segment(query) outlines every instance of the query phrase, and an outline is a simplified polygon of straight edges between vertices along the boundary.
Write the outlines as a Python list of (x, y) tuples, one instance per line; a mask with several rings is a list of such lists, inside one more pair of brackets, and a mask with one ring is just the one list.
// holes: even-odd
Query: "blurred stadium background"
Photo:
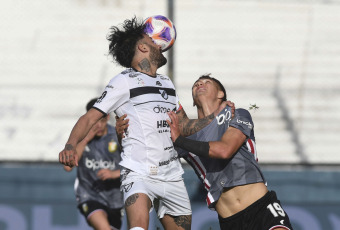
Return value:
[[(171, 63), (159, 71), (170, 74), (173, 78), (182, 104), (191, 119), (196, 117), (191, 98), (191, 84), (202, 74), (210, 73), (225, 85), (229, 99), (235, 102), (237, 107), (249, 108), (253, 104), (260, 108), (251, 111), (255, 124), (259, 162), (267, 178), (269, 188), (276, 190), (294, 225), (294, 229), (303, 230), (340, 229), (340, 169), (340, 156), (339, 152), (340, 134), (340, 0), (161, 0), (157, 1), (145, 0), (1, 0), (0, 5), (0, 141), (0, 230), (71, 230), (89, 229), (75, 207), (73, 188), (75, 172), (67, 174), (57, 162), (58, 153), (62, 149), (75, 122), (86, 111), (84, 106), (89, 99), (100, 95), (107, 82), (122, 69), (107, 56), (108, 45), (106, 35), (112, 25), (116, 25), (135, 15), (142, 18), (158, 14), (169, 16), (175, 23), (178, 35), (173, 50), (166, 53)], [(218, 229), (217, 215), (206, 208), (203, 192), (192, 170), (185, 165), (186, 172), (184, 176), (193, 205), (193, 229)], [(149, 229), (163, 229), (153, 215)]]

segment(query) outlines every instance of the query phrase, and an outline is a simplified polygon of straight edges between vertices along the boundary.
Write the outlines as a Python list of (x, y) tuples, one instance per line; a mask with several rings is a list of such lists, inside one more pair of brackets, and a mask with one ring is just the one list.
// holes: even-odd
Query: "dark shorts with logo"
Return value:
[(283, 209), (274, 191), (270, 191), (264, 196), (248, 207), (240, 212), (236, 214), (226, 218), (221, 218), (219, 215), (219, 221), (221, 230), (228, 230), (232, 229), (239, 230), (273, 230), (276, 228), (283, 228), (289, 230), (293, 229), (290, 222), (289, 218), (287, 214)]
[(122, 224), (122, 208), (118, 209), (112, 209), (96, 201), (88, 201), (78, 205), (78, 209), (80, 210), (81, 214), (85, 216), (86, 220), (87, 220), (89, 215), (91, 215), (94, 211), (99, 210), (104, 210), (107, 214), (110, 225), (118, 229), (120, 229), (120, 228)]

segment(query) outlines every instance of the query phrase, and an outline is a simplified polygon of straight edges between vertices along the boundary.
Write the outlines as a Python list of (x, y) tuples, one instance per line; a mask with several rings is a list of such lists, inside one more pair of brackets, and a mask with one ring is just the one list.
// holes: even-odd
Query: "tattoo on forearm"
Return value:
[(140, 70), (145, 70), (146, 72), (150, 72), (151, 67), (150, 63), (148, 59), (144, 58), (139, 64), (138, 62), (138, 66), (142, 69)]
[(125, 207), (129, 207), (130, 205), (134, 204), (139, 197), (139, 194), (134, 194), (130, 196), (129, 196), (125, 202)]
[(188, 216), (182, 216), (174, 217), (174, 222), (175, 222), (177, 226), (181, 227), (186, 230), (190, 230), (191, 228), (191, 215), (186, 215)]
[(65, 146), (65, 150), (72, 150), (73, 148), (74, 147), (70, 144), (66, 144)]
[(213, 113), (212, 114), (208, 116), (201, 119), (190, 120), (185, 124), (182, 125), (182, 135), (187, 136), (191, 135), (197, 132), (203, 128), (211, 122), (215, 117)]

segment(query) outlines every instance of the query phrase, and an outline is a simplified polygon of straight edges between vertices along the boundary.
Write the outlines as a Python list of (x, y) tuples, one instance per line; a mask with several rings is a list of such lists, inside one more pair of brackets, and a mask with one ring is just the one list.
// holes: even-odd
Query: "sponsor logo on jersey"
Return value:
[(166, 91), (162, 89), (159, 89), (159, 91), (162, 97), (166, 100), (168, 99), (168, 95)]
[(166, 147), (165, 146), (164, 151), (170, 150), (174, 148), (174, 146), (168, 146), (170, 147)]
[(164, 127), (169, 128), (170, 127), (166, 120), (159, 120), (161, 121), (157, 121), (157, 128), (166, 128)]
[(111, 85), (107, 85), (106, 88), (110, 88), (113, 89), (115, 87)]
[(108, 144), (108, 151), (112, 153), (116, 151), (118, 146), (116, 142), (113, 140), (111, 140)]
[(169, 78), (164, 76), (160, 76), (160, 79), (163, 80), (171, 80)]
[(131, 189), (134, 183), (135, 182), (131, 182), (131, 183), (124, 185), (123, 188), (126, 193)]
[(96, 102), (97, 103), (101, 103), (103, 99), (104, 99), (107, 94), (107, 91), (104, 91), (101, 96), (100, 96)]
[(130, 78), (134, 78), (140, 75), (140, 73), (132, 72), (134, 73), (130, 73), (129, 76)]
[(159, 162), (159, 166), (162, 166), (170, 164), (171, 162), (176, 160), (180, 157), (176, 156), (173, 156), (175, 157), (172, 157), (168, 160)]
[(244, 121), (237, 119), (237, 123), (247, 125), (249, 129), (252, 129), (253, 126), (252, 125), (249, 121)]
[(98, 169), (108, 169), (113, 170), (117, 167), (116, 166), (114, 161), (105, 161), (101, 160), (97, 161), (94, 159), (88, 159), (86, 156), (85, 161), (85, 165), (88, 169), (92, 169), (94, 171)]
[(132, 69), (127, 69), (121, 72), (121, 74), (124, 74), (122, 75), (133, 72), (135, 71)]
[(169, 130), (170, 127), (166, 121), (167, 120), (159, 120), (161, 121), (157, 121), (157, 128), (159, 133), (165, 133), (170, 132), (170, 128)]
[(156, 113), (166, 113), (171, 111), (171, 109), (169, 108), (163, 107), (159, 105), (157, 105), (157, 106), (153, 108), (153, 111)]
[(156, 81), (156, 85), (161, 86), (163, 85), (158, 81)]
[(158, 166), (149, 166), (149, 174), (152, 175), (157, 175), (158, 173)]
[(226, 112), (221, 114), (217, 116), (216, 115), (217, 124), (220, 125), (224, 124), (226, 121), (229, 122), (231, 118), (232, 114), (231, 111), (226, 108), (225, 111)]

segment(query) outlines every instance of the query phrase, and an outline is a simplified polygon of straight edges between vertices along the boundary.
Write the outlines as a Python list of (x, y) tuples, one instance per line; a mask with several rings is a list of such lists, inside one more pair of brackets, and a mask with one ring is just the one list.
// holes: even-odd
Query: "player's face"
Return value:
[(106, 134), (107, 126), (106, 127), (108, 120), (108, 116), (107, 116), (105, 117), (104, 117), (97, 122), (92, 128), (95, 133), (95, 135), (96, 137), (100, 137)]
[(194, 102), (194, 104), (198, 104), (200, 100), (205, 99), (205, 100), (208, 99), (214, 100), (218, 98), (218, 95), (219, 91), (218, 87), (213, 80), (209, 79), (198, 79), (194, 84), (192, 88), (192, 94)]
[(150, 49), (150, 59), (151, 63), (159, 68), (163, 66), (167, 63), (167, 60), (162, 53), (161, 46), (157, 45), (153, 42), (151, 38), (146, 35), (145, 36), (146, 42)]

